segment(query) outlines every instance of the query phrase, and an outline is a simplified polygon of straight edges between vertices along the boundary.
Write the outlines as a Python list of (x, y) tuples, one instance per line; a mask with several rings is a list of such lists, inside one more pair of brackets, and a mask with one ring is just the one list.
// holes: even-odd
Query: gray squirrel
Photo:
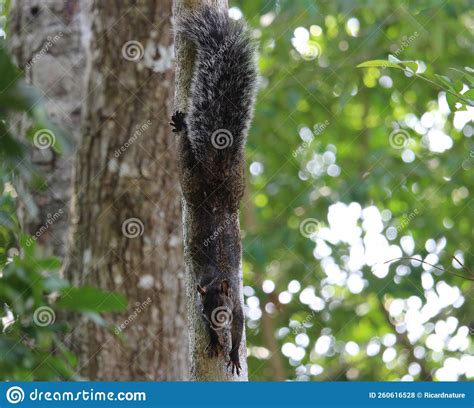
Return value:
[(242, 338), (244, 319), (240, 298), (239, 268), (241, 257), (241, 242), (238, 216), (239, 206), (245, 187), (245, 168), (244, 147), (252, 116), (257, 84), (256, 44), (251, 40), (249, 31), (244, 22), (232, 20), (225, 11), (214, 9), (208, 6), (202, 6), (197, 10), (188, 13), (175, 20), (175, 32), (180, 34), (192, 45), (196, 52), (190, 95), (185, 112), (175, 112), (170, 123), (178, 137), (180, 178), (187, 209), (190, 213), (188, 229), (188, 239), (193, 271), (201, 301), (203, 318), (206, 325), (210, 340), (207, 350), (209, 358), (217, 356), (219, 349), (223, 349), (220, 332), (230, 330), (231, 344), (229, 355), (233, 373), (240, 374), (239, 346)]

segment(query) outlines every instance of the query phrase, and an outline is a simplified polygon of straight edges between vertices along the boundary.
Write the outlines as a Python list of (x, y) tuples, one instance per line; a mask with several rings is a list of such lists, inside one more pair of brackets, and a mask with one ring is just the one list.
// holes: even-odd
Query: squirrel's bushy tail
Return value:
[(187, 39), (192, 42), (196, 50), (196, 58), (190, 95), (186, 115), (189, 141), (196, 156), (200, 160), (211, 157), (219, 152), (240, 152), (245, 142), (252, 115), (257, 83), (256, 47), (244, 22), (230, 19), (226, 11), (214, 9), (208, 6), (202, 6), (197, 10), (178, 18), (175, 24), (175, 30)]

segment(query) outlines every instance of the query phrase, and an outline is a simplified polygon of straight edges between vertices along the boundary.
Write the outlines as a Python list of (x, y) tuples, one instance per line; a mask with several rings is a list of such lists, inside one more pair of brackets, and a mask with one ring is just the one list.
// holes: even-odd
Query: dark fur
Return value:
[[(256, 48), (244, 23), (231, 20), (226, 14), (206, 6), (197, 11), (178, 19), (174, 29), (192, 43), (196, 51), (196, 59), (191, 90), (186, 113), (177, 112), (173, 117), (172, 125), (179, 136), (180, 169), (182, 189), (190, 216), (188, 220), (188, 237), (195, 276), (201, 296), (204, 317), (210, 337), (208, 352), (210, 357), (217, 355), (219, 348), (219, 331), (230, 330), (232, 342), (229, 355), (232, 372), (240, 370), (239, 351), (244, 321), (240, 300), (239, 268), (241, 256), (241, 245), (238, 215), (239, 204), (243, 195), (245, 183), (244, 176), (245, 168), (244, 147), (251, 120), (257, 83)], [(212, 325), (212, 312), (219, 307), (225, 307), (233, 313), (230, 327), (217, 328)], [(221, 142), (231, 135), (232, 143), (224, 148), (216, 148), (216, 132), (221, 134)]]

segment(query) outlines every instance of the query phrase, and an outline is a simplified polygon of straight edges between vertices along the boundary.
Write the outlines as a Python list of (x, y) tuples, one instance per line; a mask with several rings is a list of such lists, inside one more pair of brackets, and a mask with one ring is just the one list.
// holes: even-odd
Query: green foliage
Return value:
[(8, 21), (7, 19), (7, 15), (8, 11), (10, 8), (10, 0), (0, 0), (0, 40), (6, 36), (7, 26)]
[(127, 309), (127, 300), (125, 296), (111, 292), (107, 293), (93, 287), (83, 287), (79, 288), (71, 288), (65, 293), (63, 295), (57, 305), (62, 308), (75, 311), (92, 312), (97, 312), (101, 313), (106, 312), (119, 312)]
[[(17, 197), (16, 181), (19, 175), (33, 183), (35, 174), (26, 163), (26, 137), (39, 144), (34, 135), (42, 134), (50, 138), (52, 148), (59, 152), (70, 145), (64, 132), (49, 121), (41, 104), (41, 99), (34, 88), (25, 84), (19, 71), (11, 62), (6, 52), (0, 47), (0, 305), (3, 311), (0, 315), (0, 380), (50, 380), (75, 378), (76, 357), (63, 343), (64, 335), (71, 330), (65, 320), (66, 313), (78, 312), (97, 324), (107, 325), (100, 313), (124, 311), (127, 307), (127, 300), (123, 295), (107, 292), (91, 287), (73, 287), (59, 276), (60, 261), (56, 258), (45, 258), (38, 255), (35, 240), (23, 234), (16, 215)], [(13, 112), (26, 112), (34, 123), (26, 135), (12, 135), (9, 130), (8, 117)]]
[(47, 380), (75, 378), (75, 357), (62, 343), (61, 337), (70, 330), (63, 317), (66, 311), (81, 311), (94, 322), (105, 324), (98, 313), (126, 310), (127, 302), (123, 296), (88, 287), (72, 287), (56, 273), (60, 264), (57, 258), (36, 258), (35, 253), (35, 242), (28, 244), (28, 237), (23, 237), (19, 243), (23, 255), (13, 255), (2, 271), (0, 282), (0, 298), (6, 309), (6, 316), (0, 326), (3, 333), (0, 338), (0, 380)]
[[(472, 87), (474, 83), (474, 77), (469, 73), (473, 70), (465, 68), (465, 72), (455, 68), (451, 68), (452, 78), (443, 75), (433, 74), (439, 81), (439, 83), (418, 73), (420, 67), (417, 61), (402, 61), (390, 54), (388, 60), (373, 60), (364, 62), (358, 65), (359, 68), (380, 67), (384, 68), (386, 67), (400, 69), (404, 71), (408, 74), (424, 80), (438, 88), (443, 90), (449, 94), (446, 96), (449, 106), (452, 111), (464, 109), (467, 110), (467, 106), (474, 107), (474, 91)], [(459, 108), (457, 102), (462, 102)], [(463, 89), (467, 85), (467, 90)]]
[[(474, 156), (472, 113), (472, 10), (469, 1), (359, 1), (232, 2), (248, 20), (260, 42), (261, 88), (248, 141), (249, 192), (242, 206), (244, 243), (244, 279), (247, 308), (247, 337), (250, 379), (273, 380), (277, 374), (283, 379), (316, 380), (472, 379), (472, 331), (473, 323), (473, 282), (413, 261), (396, 261), (388, 267), (384, 262), (400, 256), (414, 256), (465, 276), (474, 269), (472, 254), (472, 203)], [(456, 254), (463, 261), (466, 271), (451, 258)], [(276, 337), (275, 346), (267, 340)]]

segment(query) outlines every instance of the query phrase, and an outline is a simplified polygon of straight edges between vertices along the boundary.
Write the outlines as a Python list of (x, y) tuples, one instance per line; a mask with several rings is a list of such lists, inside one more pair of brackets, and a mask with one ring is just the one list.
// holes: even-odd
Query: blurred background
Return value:
[[(459, 110), (447, 98), (441, 76), (463, 82), (459, 86), (463, 93), (473, 87), (458, 70), (472, 76), (474, 13), (470, 1), (394, 1), (249, 1), (232, 2), (231, 14), (248, 19), (260, 41), (260, 64), (262, 84), (248, 141), (249, 189), (242, 208), (244, 233), (244, 269), (250, 378), (261, 380), (287, 379), (308, 380), (458, 380), (473, 378), (473, 282), (412, 260), (384, 263), (398, 257), (414, 257), (449, 271), (472, 277), (474, 154), (472, 106)], [(441, 84), (441, 88), (400, 69), (380, 67), (356, 68), (366, 60), (387, 60), (389, 55), (401, 60), (417, 61), (416, 72)]]
[[(241, 208), (244, 285), (249, 380), (261, 381), (282, 380), (315, 381), (472, 380), (474, 376), (473, 233), (474, 206), (473, 71), (474, 10), (471, 0), (423, 0), (415, 2), (396, 0), (332, 1), (286, 0), (230, 1), (230, 16), (236, 19), (246, 18), (260, 43), (261, 84), (247, 147), (248, 187)], [(40, 280), (44, 270), (56, 270), (60, 264), (53, 258), (38, 263), (27, 240), (12, 217), (16, 207), (16, 196), (7, 159), (17, 154), (12, 138), (4, 138), (1, 209), (2, 269), (21, 282), (21, 271), (33, 271)], [(11, 350), (26, 334), (47, 347), (57, 341), (56, 334), (28, 323), (0, 338), (2, 378), (26, 379), (29, 368), (50, 353), (32, 351), (31, 343), (12, 355)], [(70, 378), (72, 371), (65, 367), (64, 358), (56, 356), (39, 373), (37, 378)], [(34, 304), (6, 301), (3, 325), (14, 327), (12, 309), (29, 310), (42, 304), (38, 293)], [(27, 110), (34, 102), (25, 94), (24, 104), (19, 97), (2, 100), (2, 114), (14, 104), (16, 110)], [(20, 242), (30, 259), (11, 264), (11, 244)], [(7, 17), (8, 2), (2, 2), (2, 37), (8, 36)], [(63, 283), (48, 278), (40, 291), (57, 291)], [(119, 302), (97, 312), (122, 311)], [(64, 352), (69, 365), (75, 365), (74, 353)], [(0, 285), (0, 294), (9, 299), (9, 287)], [(88, 315), (100, 324), (99, 315), (86, 308)], [(36, 112), (32, 120), (45, 123), (45, 117)]]

